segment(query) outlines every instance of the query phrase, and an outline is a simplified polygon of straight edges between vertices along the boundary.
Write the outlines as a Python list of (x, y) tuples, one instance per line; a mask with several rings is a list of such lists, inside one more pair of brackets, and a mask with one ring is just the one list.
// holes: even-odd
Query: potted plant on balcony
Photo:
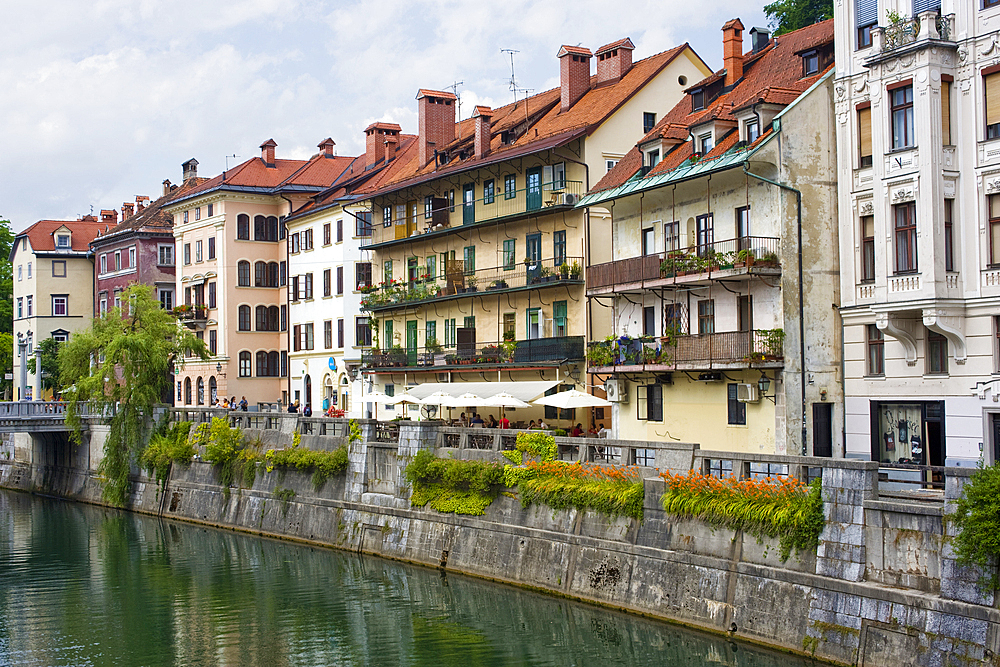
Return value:
[(734, 268), (735, 258), (735, 252), (722, 251), (724, 252), (718, 252), (717, 257), (720, 269), (725, 270)]
[(748, 248), (745, 248), (738, 251), (735, 258), (734, 267), (738, 268), (749, 267), (753, 266), (755, 260), (755, 256), (753, 250)]
[(551, 281), (553, 277), (553, 271), (548, 267), (542, 267), (540, 270), (541, 280), (546, 283)]
[(592, 343), (587, 352), (587, 359), (591, 367), (596, 368), (612, 366), (612, 354), (610, 342), (606, 340)]
[(481, 349), (483, 363), (500, 363), (503, 353), (502, 347), (498, 345), (487, 345)]
[(513, 332), (508, 331), (505, 332), (503, 337), (504, 339), (501, 345), (504, 354), (504, 358), (508, 361), (512, 361), (518, 344), (516, 340)]
[(783, 354), (783, 342), (785, 337), (785, 333), (781, 327), (776, 329), (762, 330), (763, 340), (763, 355), (765, 360), (776, 360), (782, 358)]
[(400, 367), (407, 365), (407, 352), (399, 345), (395, 345), (390, 348), (389, 349), (387, 354), (390, 365)]
[(172, 311), (175, 316), (181, 319), (187, 319), (192, 309), (191, 305), (185, 304), (181, 304), (175, 307), (174, 307)]
[(570, 268), (570, 273), (573, 280), (579, 280), (582, 275), (582, 268), (578, 261), (574, 261)]
[(754, 261), (754, 265), (764, 268), (777, 268), (779, 265), (779, 261), (777, 255), (772, 252), (763, 254), (760, 259)]
[(469, 275), (466, 280), (466, 293), (474, 293), (478, 291), (477, 282), (477, 278), (473, 275)]
[(559, 268), (559, 272), (561, 279), (565, 280), (568, 279), (569, 274), (570, 270), (570, 266), (564, 261)]
[(498, 279), (491, 282), (487, 289), (490, 290), (494, 290), (505, 289), (509, 287), (506, 281), (502, 279)]

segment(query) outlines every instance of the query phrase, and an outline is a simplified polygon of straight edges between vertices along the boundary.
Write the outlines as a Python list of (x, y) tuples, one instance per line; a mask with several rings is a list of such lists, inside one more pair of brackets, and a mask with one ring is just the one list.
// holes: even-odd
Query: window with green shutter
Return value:
[(503, 245), (503, 266), (505, 270), (513, 270), (516, 264), (515, 251), (515, 239), (510, 239), (508, 240), (504, 240)]

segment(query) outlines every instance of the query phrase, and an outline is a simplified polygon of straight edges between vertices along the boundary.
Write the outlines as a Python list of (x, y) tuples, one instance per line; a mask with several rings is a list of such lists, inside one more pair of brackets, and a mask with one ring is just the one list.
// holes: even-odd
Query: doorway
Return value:
[(833, 423), (833, 405), (830, 403), (813, 403), (813, 451), (812, 455), (818, 457), (832, 457)]

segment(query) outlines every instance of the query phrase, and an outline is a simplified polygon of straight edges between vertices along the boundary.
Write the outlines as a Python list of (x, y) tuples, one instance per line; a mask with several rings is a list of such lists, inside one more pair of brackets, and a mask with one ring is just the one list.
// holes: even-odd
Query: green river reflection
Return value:
[(771, 667), (811, 663), (637, 617), (452, 574), (382, 560), (0, 490), (0, 665), (389, 665), (477, 666), (494, 665), (727, 665), (735, 667)]

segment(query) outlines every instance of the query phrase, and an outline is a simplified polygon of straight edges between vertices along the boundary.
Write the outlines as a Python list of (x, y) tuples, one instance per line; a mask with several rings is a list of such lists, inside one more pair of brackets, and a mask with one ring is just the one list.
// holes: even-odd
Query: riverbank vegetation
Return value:
[(508, 479), (516, 484), (522, 506), (527, 507), (533, 504), (543, 504), (556, 509), (575, 508), (581, 510), (593, 510), (611, 517), (620, 516), (629, 517), (641, 521), (643, 517), (644, 491), (642, 480), (638, 469), (629, 467), (555, 461), (530, 461), (522, 468), (513, 468), (508, 474)]
[(405, 468), (405, 478), (412, 485), (411, 504), (420, 508), (430, 503), (431, 508), (439, 512), (481, 516), (485, 510), (504, 489), (504, 470), (500, 463), (453, 459), (441, 459), (426, 450), (420, 450)]
[(963, 488), (961, 496), (955, 501), (956, 512), (951, 516), (958, 531), (952, 543), (959, 564), (976, 566), (983, 571), (979, 584), (986, 592), (1000, 588), (1000, 571), (997, 566), (1000, 561), (1000, 467), (994, 465), (982, 468), (975, 472)]
[(191, 440), (191, 422), (180, 422), (171, 427), (164, 421), (151, 436), (149, 442), (140, 455), (138, 460), (139, 466), (156, 479), (162, 486), (165, 482), (171, 467), (174, 462), (189, 464), (197, 451)]
[(665, 511), (678, 516), (696, 518), (715, 526), (748, 533), (760, 539), (767, 537), (779, 540), (781, 561), (786, 561), (792, 551), (815, 550), (824, 524), (823, 503), (819, 478), (808, 485), (794, 478), (722, 479), (692, 471), (686, 475), (672, 474), (667, 472), (660, 474), (666, 482), (666, 489), (662, 497), (662, 505)]

